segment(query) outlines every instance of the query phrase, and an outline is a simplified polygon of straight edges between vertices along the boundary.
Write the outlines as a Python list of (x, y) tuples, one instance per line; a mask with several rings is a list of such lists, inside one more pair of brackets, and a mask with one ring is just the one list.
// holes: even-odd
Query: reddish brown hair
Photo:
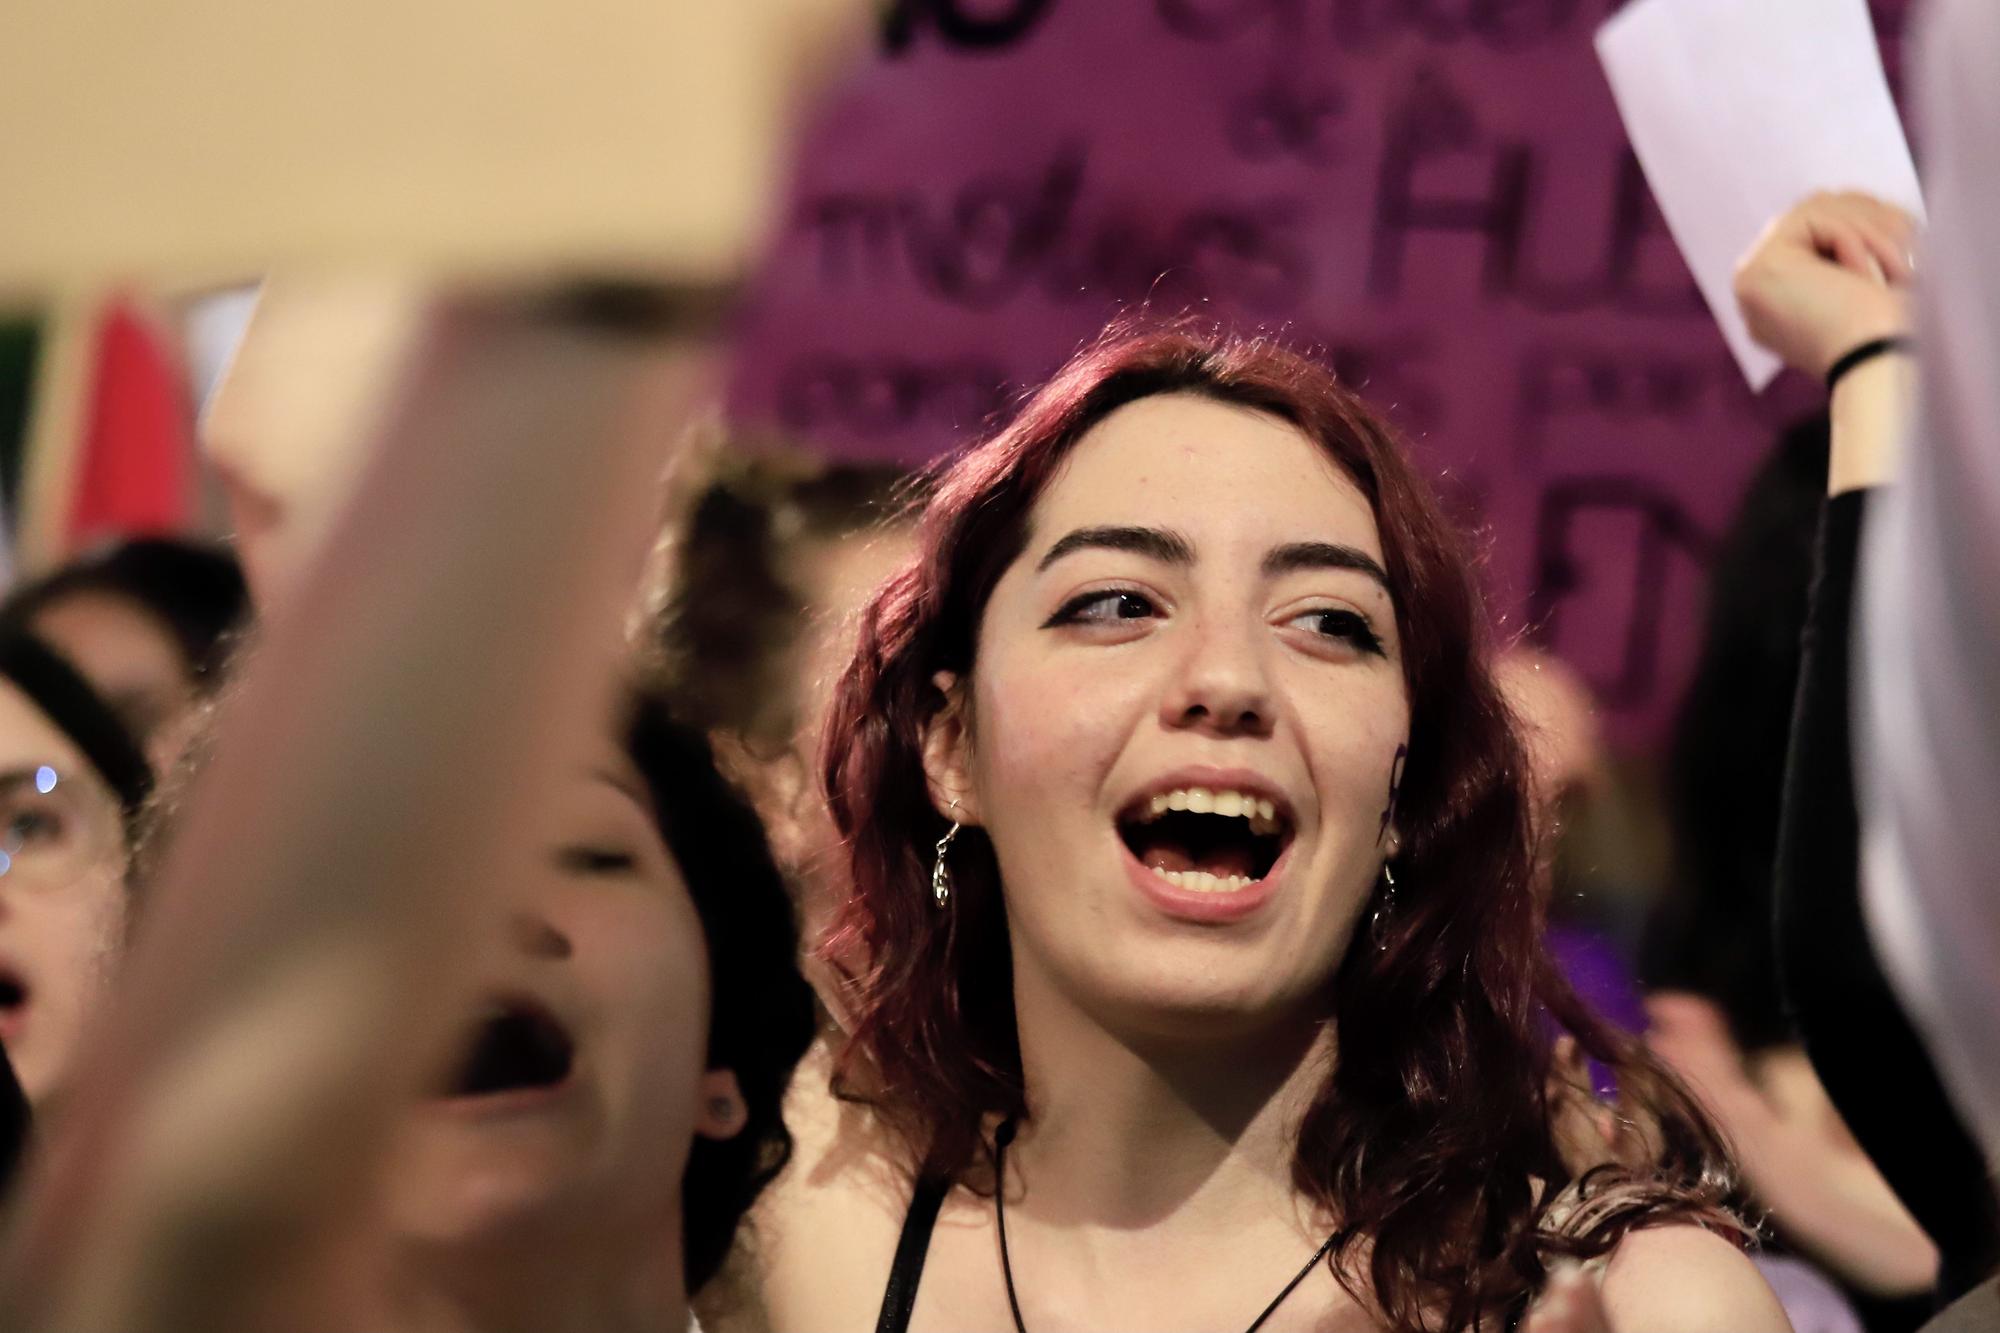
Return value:
[[(825, 773), (835, 819), (851, 843), (855, 891), (830, 949), (869, 960), (854, 982), (856, 1023), (837, 1087), (872, 1102), (908, 1139), (923, 1171), (980, 1180), (988, 1119), (1026, 1113), (999, 878), (989, 842), (970, 829), (955, 843), (952, 911), (935, 911), (928, 885), (932, 845), (947, 827), (930, 802), (921, 758), (924, 727), (943, 702), (932, 675), (973, 669), (979, 618), (996, 583), (1025, 546), (1031, 508), (1077, 440), (1119, 406), (1158, 393), (1191, 393), (1269, 413), (1297, 427), (1343, 467), (1372, 506), (1394, 595), (1412, 723), (1398, 809), (1400, 894), (1381, 941), (1350, 948), (1331, 982), (1338, 1060), (1303, 1121), (1293, 1168), (1297, 1188), (1341, 1222), (1334, 1271), (1358, 1292), (1400, 1328), (1467, 1328), (1521, 1307), (1554, 1255), (1602, 1255), (1632, 1226), (1681, 1217), (1728, 1226), (1721, 1147), (1683, 1092), (1641, 1048), (1595, 1019), (1564, 982), (1543, 948), (1521, 747), (1488, 667), (1488, 625), (1464, 546), (1390, 431), (1320, 365), (1271, 343), (1179, 328), (1111, 334), (1069, 362), (1000, 433), (946, 467), (921, 520), (918, 552), (872, 601), (829, 719)], [(1558, 1146), (1549, 1094), (1551, 1018), (1617, 1074), (1625, 1107), (1652, 1130), (1647, 1163), (1600, 1167), (1578, 1182)]]

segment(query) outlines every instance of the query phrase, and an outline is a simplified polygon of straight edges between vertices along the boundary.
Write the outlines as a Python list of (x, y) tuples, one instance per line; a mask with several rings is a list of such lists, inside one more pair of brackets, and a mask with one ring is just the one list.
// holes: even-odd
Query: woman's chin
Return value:
[(1150, 1041), (1201, 1044), (1217, 1041), (1237, 1042), (1252, 1036), (1315, 1022), (1319, 1007), (1312, 998), (1319, 988), (1308, 985), (1285, 986), (1267, 970), (1232, 968), (1200, 974), (1174, 968), (1161, 968), (1148, 975), (1129, 975), (1108, 986), (1097, 987), (1099, 1022), (1109, 1030)]

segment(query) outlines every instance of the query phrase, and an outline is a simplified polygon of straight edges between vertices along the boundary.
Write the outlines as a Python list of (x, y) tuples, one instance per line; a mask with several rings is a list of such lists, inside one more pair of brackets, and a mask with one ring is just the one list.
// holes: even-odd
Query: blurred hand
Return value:
[(1645, 1039), (1649, 1048), (1694, 1090), (1725, 1130), (1735, 1137), (1753, 1117), (1760, 1124), (1776, 1117), (1751, 1079), (1744, 1057), (1720, 1008), (1704, 997), (1678, 992), (1659, 992), (1646, 999), (1650, 1027)]
[(1812, 196), (1772, 222), (1736, 268), (1734, 293), (1753, 338), (1794, 368), (1820, 378), (1840, 356), (1866, 340), (1907, 333), (1917, 222), (1901, 209), (1867, 194), (1845, 193)]
[(1659, 993), (1648, 998), (1648, 1047), (1689, 1086), (1730, 1141), (1746, 1185), (1787, 1240), (1841, 1279), (1881, 1296), (1903, 1296), (1927, 1290), (1935, 1281), (1938, 1258), (1935, 1247), (1849, 1133), (1800, 1052), (1767, 1052), (1755, 1068), (1732, 1036), (1725, 1014), (1709, 1000), (1686, 993)]

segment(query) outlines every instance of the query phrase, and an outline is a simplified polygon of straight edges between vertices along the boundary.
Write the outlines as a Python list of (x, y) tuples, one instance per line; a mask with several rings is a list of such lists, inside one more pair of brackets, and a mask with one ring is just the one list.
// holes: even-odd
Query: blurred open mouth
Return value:
[(528, 1000), (509, 999), (496, 1002), (472, 1032), (454, 1072), (442, 1092), (445, 1097), (464, 1104), (558, 1090), (569, 1081), (575, 1061), (575, 1045), (568, 1031), (545, 1007)]
[(0, 969), (0, 1041), (9, 1040), (18, 1035), (25, 1023), (29, 997), (29, 987), (18, 975), (10, 970)]
[(1240, 784), (1228, 786), (1171, 785), (1146, 792), (1126, 806), (1117, 819), (1120, 838), (1142, 875), (1142, 887), (1177, 914), (1210, 917), (1239, 915), (1267, 895), (1270, 878), (1293, 840), (1296, 822), (1281, 795), (1260, 786)]

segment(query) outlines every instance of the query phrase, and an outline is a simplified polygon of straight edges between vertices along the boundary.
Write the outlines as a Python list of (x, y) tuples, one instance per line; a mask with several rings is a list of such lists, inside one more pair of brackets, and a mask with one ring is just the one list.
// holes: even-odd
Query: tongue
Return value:
[(1160, 871), (1173, 872), (1201, 870), (1219, 878), (1238, 876), (1248, 879), (1255, 878), (1251, 849), (1242, 846), (1224, 845), (1201, 849), (1197, 852), (1180, 843), (1168, 841), (1149, 843), (1140, 859), (1147, 867)]

